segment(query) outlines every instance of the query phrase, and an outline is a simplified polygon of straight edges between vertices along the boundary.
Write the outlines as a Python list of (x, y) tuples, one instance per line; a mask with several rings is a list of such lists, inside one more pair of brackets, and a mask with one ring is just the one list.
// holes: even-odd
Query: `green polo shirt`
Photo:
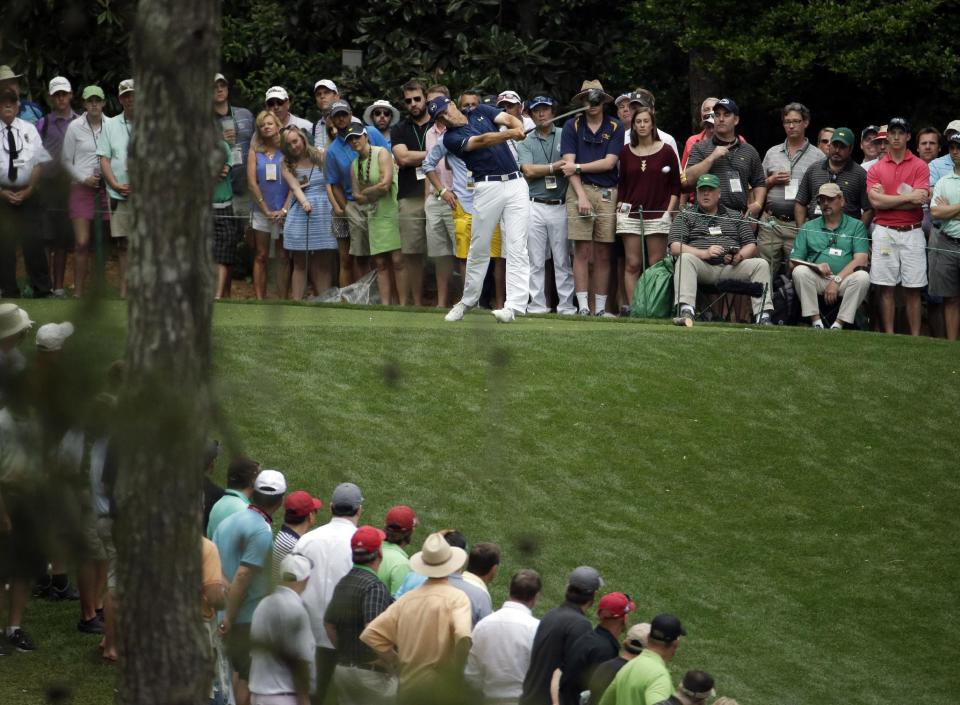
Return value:
[[(215, 187), (213, 195), (213, 204), (232, 202), (233, 192), (230, 171), (228, 171), (227, 176), (219, 179)], [(225, 164), (228, 168), (233, 166), (232, 150), (226, 141), (221, 140), (220, 147), (225, 153)]]
[(870, 252), (869, 238), (865, 226), (858, 220), (844, 213), (836, 230), (829, 230), (822, 216), (806, 222), (800, 230), (795, 241), (790, 257), (816, 263), (828, 263), (833, 274), (839, 273), (852, 259), (854, 254)]
[(250, 503), (250, 499), (240, 491), (233, 489), (226, 489), (224, 495), (212, 506), (207, 528), (207, 537), (212, 540), (214, 533), (222, 521), (236, 512), (246, 509)]
[(600, 705), (653, 705), (669, 698), (674, 692), (669, 672), (661, 656), (650, 650), (644, 649), (641, 654), (627, 663), (618, 673), (600, 700)]
[[(935, 202), (936, 198), (942, 198), (946, 201), (948, 205), (955, 205), (960, 203), (960, 176), (954, 171), (944, 176), (938, 180), (934, 188), (931, 202)], [(960, 217), (947, 220), (941, 221), (941, 232), (949, 237), (960, 239)]]
[(391, 596), (395, 595), (400, 588), (411, 569), (409, 565), (409, 559), (403, 548), (396, 544), (384, 541), (381, 547), (382, 559), (376, 574), (386, 586)]
[[(554, 125), (550, 136), (544, 137), (536, 130), (528, 135), (526, 139), (517, 143), (517, 151), (518, 161), (521, 166), (525, 164), (536, 165), (547, 165), (561, 160), (561, 130)], [(546, 188), (546, 181), (544, 177), (528, 180), (530, 198), (539, 198), (553, 200), (557, 199), (561, 200), (565, 199), (567, 188), (567, 178), (558, 171), (554, 176), (556, 180), (556, 188), (550, 189)]]

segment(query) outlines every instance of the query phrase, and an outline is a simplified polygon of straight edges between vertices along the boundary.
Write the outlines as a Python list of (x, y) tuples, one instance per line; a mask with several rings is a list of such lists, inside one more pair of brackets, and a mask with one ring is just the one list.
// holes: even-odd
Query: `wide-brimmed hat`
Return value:
[(422, 550), (410, 557), (410, 566), (416, 572), (429, 578), (442, 578), (450, 575), (463, 567), (467, 559), (467, 553), (461, 548), (450, 546), (441, 533), (435, 533), (428, 536), (424, 542)]
[(6, 65), (0, 65), (0, 81), (4, 81), (18, 79), (23, 77), (23, 74), (17, 74), (12, 70), (10, 66)]
[(6, 339), (23, 331), (30, 328), (33, 324), (26, 311), (14, 304), (10, 303), (0, 304), (0, 339)]
[(377, 100), (366, 108), (363, 114), (363, 119), (364, 123), (373, 125), (372, 116), (374, 110), (383, 108), (390, 109), (392, 116), (389, 125), (391, 126), (395, 125), (399, 122), (400, 116), (399, 110), (395, 107), (391, 105), (389, 101), (385, 100)]
[(603, 86), (599, 80), (586, 80), (582, 82), (580, 93), (578, 93), (572, 98), (571, 103), (578, 103), (583, 101), (587, 96), (591, 90), (599, 90), (603, 98), (602, 103), (605, 104), (613, 102), (614, 98), (603, 90)]

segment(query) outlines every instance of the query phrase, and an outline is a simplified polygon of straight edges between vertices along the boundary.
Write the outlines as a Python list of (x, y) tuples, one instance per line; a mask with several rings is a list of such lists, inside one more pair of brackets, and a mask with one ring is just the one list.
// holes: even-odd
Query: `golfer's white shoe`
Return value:
[(502, 309), (493, 310), (492, 312), (497, 321), (501, 323), (509, 323), (514, 321), (515, 317), (513, 309), (506, 307)]
[(464, 303), (458, 301), (445, 316), (445, 322), (457, 322), (462, 320), (469, 309)]

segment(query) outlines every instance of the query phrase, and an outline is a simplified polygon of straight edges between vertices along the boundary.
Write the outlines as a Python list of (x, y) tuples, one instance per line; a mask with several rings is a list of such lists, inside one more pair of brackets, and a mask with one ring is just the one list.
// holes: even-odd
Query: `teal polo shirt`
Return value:
[(240, 566), (245, 565), (253, 569), (253, 575), (243, 600), (234, 618), (235, 624), (249, 624), (252, 620), (254, 610), (259, 603), (269, 592), (269, 566), (272, 556), (273, 536), (271, 526), (260, 512), (250, 508), (231, 515), (217, 528), (213, 538), (221, 558), (223, 575), (232, 583)]
[[(101, 136), (97, 145), (97, 155), (108, 158), (116, 181), (121, 184), (129, 183), (129, 178), (127, 166), (129, 145), (134, 123), (122, 113), (108, 120), (104, 119), (101, 132)], [(107, 184), (107, 191), (110, 197), (117, 200), (125, 200), (125, 198), (115, 191)]]
[(249, 498), (241, 492), (234, 489), (226, 489), (224, 495), (212, 506), (207, 528), (207, 537), (212, 539), (215, 532), (219, 525), (228, 517), (235, 513), (246, 509), (250, 502)]
[(829, 230), (822, 216), (806, 222), (798, 233), (790, 257), (816, 263), (828, 263), (833, 274), (839, 273), (852, 259), (854, 254), (870, 252), (869, 238), (865, 227), (861, 221), (844, 213), (836, 230)]
[[(536, 130), (527, 136), (526, 139), (517, 143), (518, 161), (521, 167), (525, 164), (534, 165), (547, 165), (561, 160), (561, 130), (553, 124), (551, 134), (545, 137)], [(528, 179), (529, 192), (530, 198), (539, 198), (553, 200), (557, 199), (561, 200), (565, 199), (568, 183), (567, 178), (558, 170), (553, 176), (556, 180), (556, 188), (550, 189), (546, 188), (546, 179), (542, 177), (537, 179)]]
[[(960, 176), (955, 171), (941, 177), (937, 182), (933, 190), (932, 203), (938, 198), (942, 198), (950, 205), (955, 205), (960, 203)], [(941, 221), (941, 232), (949, 237), (960, 239), (960, 217), (947, 220)]]

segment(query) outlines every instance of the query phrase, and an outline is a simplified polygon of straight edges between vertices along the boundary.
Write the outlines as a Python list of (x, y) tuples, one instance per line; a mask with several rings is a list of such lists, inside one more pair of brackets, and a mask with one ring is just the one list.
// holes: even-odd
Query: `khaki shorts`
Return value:
[[(458, 259), (467, 260), (471, 238), (472, 215), (463, 210), (459, 202), (458, 202), (453, 214), (455, 230), (455, 255)], [(501, 249), (502, 238), (500, 227), (498, 224), (494, 230), (491, 241), (490, 256), (494, 258), (502, 258)]]
[[(580, 216), (578, 210), (579, 200), (577, 194), (572, 188), (568, 189), (566, 204), (568, 219), (568, 240), (593, 241), (604, 243), (614, 243), (616, 233), (616, 214), (617, 192), (616, 187), (600, 187), (584, 183), (583, 187), (592, 210), (592, 215)], [(609, 201), (605, 201), (602, 197), (604, 191), (610, 191)]]
[(453, 217), (453, 209), (442, 200), (431, 196), (425, 202), (427, 255), (432, 258), (454, 255), (454, 249), (455, 227)]
[(348, 201), (346, 207), (345, 213), (349, 225), (350, 241), (349, 254), (353, 256), (370, 256), (370, 250), (368, 225), (366, 215), (362, 208), (354, 201)]
[(111, 225), (110, 230), (112, 238), (124, 238), (128, 237), (132, 234), (133, 226), (133, 214), (128, 200), (121, 200), (111, 199)]
[(400, 237), (401, 243), (401, 251), (405, 254), (427, 254), (427, 242), (424, 203), (424, 197), (409, 197), (398, 200)]

